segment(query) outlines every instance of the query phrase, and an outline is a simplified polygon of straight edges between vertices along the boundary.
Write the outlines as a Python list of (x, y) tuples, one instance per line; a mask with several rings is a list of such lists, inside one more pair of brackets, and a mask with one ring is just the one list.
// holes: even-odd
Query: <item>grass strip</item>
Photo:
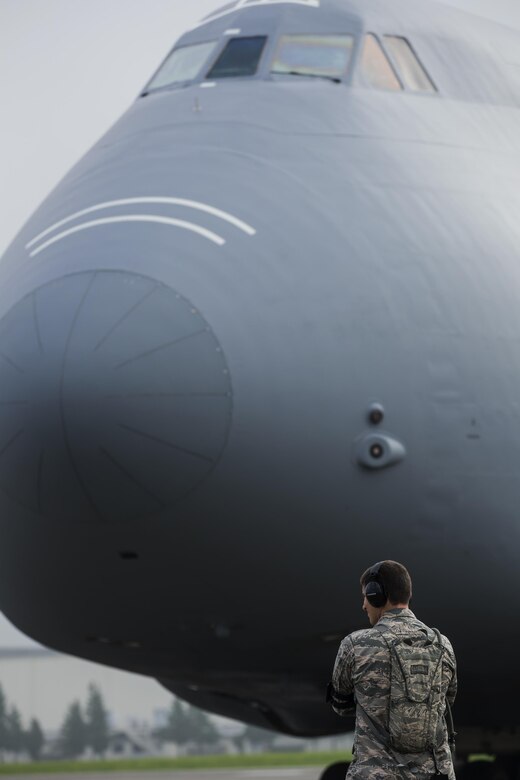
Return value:
[(190, 756), (175, 758), (154, 758), (76, 761), (44, 761), (25, 763), (0, 764), (0, 775), (54, 774), (61, 773), (80, 773), (132, 771), (168, 771), (198, 769), (229, 769), (294, 766), (322, 766), (339, 761), (350, 761), (352, 757), (350, 752), (299, 752), (295, 753), (272, 753), (202, 756)]

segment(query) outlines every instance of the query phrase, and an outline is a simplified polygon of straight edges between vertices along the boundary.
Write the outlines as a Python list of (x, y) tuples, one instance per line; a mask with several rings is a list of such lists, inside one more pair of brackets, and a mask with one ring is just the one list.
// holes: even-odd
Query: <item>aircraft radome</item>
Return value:
[(381, 558), (401, 559), (412, 571), (417, 616), (451, 637), (459, 660), (460, 692), (455, 711), (461, 756), (484, 750), (498, 755), (488, 777), (517, 776), (520, 750), (517, 594), (520, 544), (520, 186), (520, 38), (512, 29), (429, 0), (239, 0), (212, 14), (184, 35), (134, 104), (45, 200), (5, 254), (0, 269), (0, 606), (11, 621), (36, 640), (61, 651), (156, 678), (182, 698), (213, 712), (296, 735), (332, 735), (352, 726), (324, 705), (324, 692), (341, 636), (365, 625), (357, 582), (362, 569)]

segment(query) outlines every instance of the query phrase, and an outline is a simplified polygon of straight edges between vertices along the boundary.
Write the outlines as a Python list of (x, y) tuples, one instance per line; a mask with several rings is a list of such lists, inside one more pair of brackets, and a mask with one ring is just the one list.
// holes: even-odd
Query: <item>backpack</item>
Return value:
[(445, 695), (442, 684), (442, 661), (444, 650), (440, 633), (437, 629), (420, 629), (409, 635), (396, 635), (392, 632), (379, 629), (389, 649), (391, 665), (391, 683), (388, 716), (389, 747), (400, 753), (415, 753), (432, 752), (438, 744), (438, 728), (444, 714), (445, 706)]

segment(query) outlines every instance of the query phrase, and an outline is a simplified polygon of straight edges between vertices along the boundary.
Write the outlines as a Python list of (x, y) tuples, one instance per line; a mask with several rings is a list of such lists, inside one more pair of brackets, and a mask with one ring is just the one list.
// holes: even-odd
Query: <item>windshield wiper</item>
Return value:
[(339, 84), (341, 83), (341, 79), (336, 77), (320, 74), (305, 73), (297, 71), (276, 71), (275, 70), (271, 71), (271, 75), (286, 75), (303, 77), (308, 78), (315, 78), (328, 80), (334, 83)]

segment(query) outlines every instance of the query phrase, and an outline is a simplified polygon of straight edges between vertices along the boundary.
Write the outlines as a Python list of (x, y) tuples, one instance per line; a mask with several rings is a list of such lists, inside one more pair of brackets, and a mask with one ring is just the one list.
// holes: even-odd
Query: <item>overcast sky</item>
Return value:
[(214, 0), (0, 0), (0, 66), (2, 86), (0, 136), (0, 254), (49, 191), (77, 160), (124, 111), (184, 30), (223, 2)]
[[(0, 113), (0, 256), (32, 212), (67, 171), (126, 109), (183, 31), (210, 11), (222, 5), (225, 0), (0, 0), (0, 81), (2, 88)], [(492, 13), (505, 23), (520, 28), (520, 0), (445, 0), (453, 4), (475, 10), (485, 15)], [(0, 647), (24, 645), (30, 643), (0, 615)]]

